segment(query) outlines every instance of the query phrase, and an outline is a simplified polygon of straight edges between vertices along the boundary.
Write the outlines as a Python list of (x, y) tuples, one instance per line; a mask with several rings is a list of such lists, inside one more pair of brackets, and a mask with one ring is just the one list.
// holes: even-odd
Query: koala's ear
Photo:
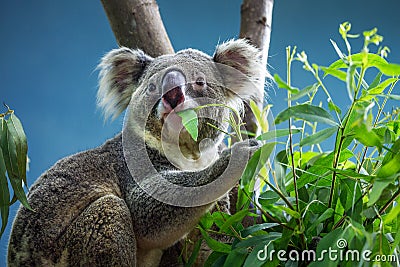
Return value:
[(99, 87), (97, 95), (97, 104), (103, 111), (106, 119), (110, 117), (114, 119), (127, 108), (132, 95), (138, 86), (138, 82), (146, 67), (153, 59), (140, 50), (134, 50), (124, 47), (112, 50), (103, 57), (97, 69), (100, 69), (99, 78)]
[[(260, 50), (252, 45), (247, 41), (243, 39), (229, 41), (217, 46), (213, 59), (216, 63), (223, 64), (219, 68), (223, 76), (226, 87), (231, 90), (242, 98), (246, 99), (263, 97), (262, 96), (263, 91), (260, 92), (260, 83), (263, 83), (266, 72), (265, 68), (262, 63), (262, 55)], [(241, 72), (242, 74), (238, 73), (237, 71)], [(229, 67), (224, 67), (223, 65), (227, 66)]]

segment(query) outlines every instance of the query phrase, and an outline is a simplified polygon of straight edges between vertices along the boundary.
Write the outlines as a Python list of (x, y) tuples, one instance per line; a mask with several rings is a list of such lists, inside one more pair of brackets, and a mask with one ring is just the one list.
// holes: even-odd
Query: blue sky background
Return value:
[[(50, 0), (28, 1), (17, 0), (11, 1), (1, 0), (0, 8), (0, 102), (4, 102), (14, 109), (22, 122), (28, 139), (29, 155), (31, 161), (28, 181), (30, 186), (40, 174), (64, 156), (97, 146), (120, 131), (122, 123), (122, 117), (112, 122), (104, 123), (100, 111), (96, 109), (95, 100), (98, 73), (94, 70), (100, 58), (109, 50), (117, 47), (116, 43), (100, 1), (58, 1)], [(281, 77), (285, 77), (285, 47), (289, 45), (297, 45), (299, 51), (304, 50), (308, 53), (309, 60), (326, 66), (337, 59), (335, 52), (330, 44), (329, 39), (334, 39), (343, 47), (337, 30), (340, 23), (349, 20), (353, 26), (353, 32), (358, 33), (376, 26), (384, 37), (384, 44), (390, 47), (392, 51), (389, 56), (389, 61), (400, 64), (400, 2), (396, 0), (345, 0), (327, 1), (307, 0), (303, 1), (295, 0), (280, 1), (276, 0), (274, 8), (269, 62), (271, 74), (278, 73)], [(212, 54), (217, 43), (238, 36), (240, 22), (240, 0), (211, 0), (195, 1), (173, 0), (158, 0), (160, 11), (174, 48), (178, 50), (190, 47)], [(275, 115), (286, 106), (285, 97), (286, 93), (278, 89), (269, 89), (270, 101), (274, 106)], [(314, 82), (309, 74), (302, 71), (300, 65), (296, 65), (292, 80), (295, 86), (301, 87)], [(331, 92), (335, 102), (341, 106), (348, 105), (346, 89), (339, 86)], [(5, 257), (10, 225), (0, 241), (0, 266), (5, 266)], [(9, 216), (13, 219), (17, 206), (14, 205)], [(355, 52), (362, 46), (359, 41), (354, 48)]]

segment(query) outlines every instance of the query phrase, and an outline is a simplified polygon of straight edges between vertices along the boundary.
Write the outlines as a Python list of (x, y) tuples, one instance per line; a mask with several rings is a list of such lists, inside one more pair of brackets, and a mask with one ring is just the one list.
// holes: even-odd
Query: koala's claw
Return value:
[(256, 139), (249, 139), (249, 146), (260, 146), (263, 144), (261, 142)]

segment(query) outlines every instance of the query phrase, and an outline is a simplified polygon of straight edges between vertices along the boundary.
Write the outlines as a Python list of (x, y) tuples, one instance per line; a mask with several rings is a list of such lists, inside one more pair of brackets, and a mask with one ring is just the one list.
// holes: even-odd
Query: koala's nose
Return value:
[(164, 103), (168, 105), (173, 109), (180, 104), (184, 102), (185, 98), (184, 96), (184, 92), (186, 81), (185, 77), (182, 72), (181, 72), (177, 70), (171, 70), (164, 75), (162, 82), (162, 90), (163, 94), (162, 98)]

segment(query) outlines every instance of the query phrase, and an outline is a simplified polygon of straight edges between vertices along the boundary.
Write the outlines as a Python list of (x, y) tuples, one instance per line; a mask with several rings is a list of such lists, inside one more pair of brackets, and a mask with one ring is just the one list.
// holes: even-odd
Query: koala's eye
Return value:
[(200, 86), (204, 86), (206, 83), (205, 78), (203, 77), (198, 77), (195, 82), (196, 84), (196, 85)]
[(147, 91), (148, 89), (148, 92), (152, 93), (156, 91), (156, 86), (152, 83), (151, 82), (148, 86)]

